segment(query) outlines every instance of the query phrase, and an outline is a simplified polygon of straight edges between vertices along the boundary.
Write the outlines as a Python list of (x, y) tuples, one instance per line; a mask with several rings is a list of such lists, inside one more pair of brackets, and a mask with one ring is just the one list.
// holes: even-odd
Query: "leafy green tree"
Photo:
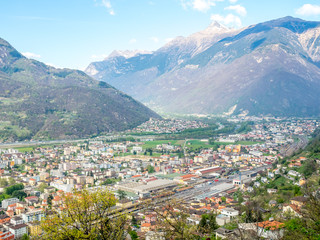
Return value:
[(286, 227), (285, 234), (283, 240), (296, 239), (300, 239), (302, 240), (307, 239), (316, 240), (320, 239), (320, 193), (316, 184), (312, 181), (308, 181), (304, 186), (303, 193), (308, 199), (304, 206), (303, 206), (301, 210), (302, 218), (294, 218), (289, 220), (285, 223)]
[(263, 221), (263, 219), (261, 211), (259, 211), (259, 206), (258, 202), (253, 201), (246, 205), (245, 209), (244, 222), (249, 223), (255, 222), (259, 222)]
[(17, 190), (21, 190), (24, 189), (24, 185), (22, 184), (16, 184), (14, 185), (13, 185), (9, 187), (8, 186), (5, 190), (5, 194), (10, 195), (15, 191)]
[(109, 185), (115, 183), (113, 182), (117, 182), (116, 181), (109, 178), (105, 180), (102, 184), (103, 185)]
[(43, 234), (42, 239), (50, 239), (63, 240), (67, 239), (92, 240), (98, 239), (105, 240), (111, 240), (109, 239), (120, 240), (125, 239), (126, 228), (124, 227), (127, 222), (127, 216), (124, 214), (111, 216), (112, 214), (112, 207), (116, 205), (117, 200), (114, 195), (106, 190), (90, 191), (85, 189), (80, 191), (76, 191), (71, 194), (63, 196), (64, 202), (64, 211), (58, 211), (52, 210), (53, 214), (47, 216), (41, 223)]
[(21, 240), (30, 240), (30, 236), (29, 238), (28, 234), (24, 234), (21, 238)]
[(50, 194), (47, 199), (48, 206), (51, 208), (52, 206), (52, 202), (53, 198), (52, 194)]
[(307, 229), (305, 229), (305, 224), (303, 220), (299, 218), (295, 218), (288, 220), (285, 224), (285, 230), (286, 228), (285, 234), (283, 239), (285, 240), (298, 239), (304, 240), (305, 239), (313, 239), (307, 237), (308, 233)]
[(0, 201), (3, 201), (5, 199), (11, 198), (11, 195), (9, 195), (4, 193), (0, 195)]
[(132, 240), (137, 240), (138, 239), (138, 235), (136, 231), (132, 230), (128, 232), (130, 233), (129, 234)]
[(164, 233), (164, 239), (188, 240), (193, 240), (200, 239), (201, 234), (197, 232), (197, 226), (191, 225), (188, 222), (189, 215), (186, 213), (186, 209), (181, 209), (178, 211), (174, 210), (181, 208), (181, 204), (175, 200), (171, 200), (164, 206), (152, 206), (151, 209), (157, 213), (158, 221), (157, 230)]
[(46, 183), (42, 183), (38, 186), (38, 190), (43, 193), (45, 188), (49, 187), (48, 186)]
[(216, 215), (211, 213), (210, 214), (206, 214), (202, 215), (201, 219), (198, 225), (198, 228), (201, 233), (209, 235), (213, 233), (215, 230), (219, 228), (219, 226), (216, 222)]
[(238, 201), (240, 205), (244, 200), (243, 196), (242, 195), (242, 194), (238, 196)]
[(126, 198), (127, 193), (126, 195), (125, 191), (121, 190), (118, 190), (117, 193), (120, 200), (124, 199), (125, 198)]
[(0, 181), (0, 187), (4, 187), (8, 186), (9, 182), (4, 178), (1, 178)]
[(137, 221), (137, 220), (134, 215), (132, 215), (131, 224), (134, 226), (136, 226), (138, 222)]
[(295, 185), (294, 187), (293, 185), (294, 194), (295, 196), (299, 196), (302, 195), (301, 188), (300, 187)]
[(26, 196), (27, 198), (27, 194), (23, 191), (21, 190), (17, 190), (12, 193), (12, 197), (15, 197), (22, 201)]
[(306, 161), (303, 165), (301, 169), (302, 173), (306, 178), (310, 177), (313, 173), (315, 173), (318, 167), (315, 161), (311, 159), (310, 159)]
[(154, 173), (155, 171), (154, 167), (150, 165), (148, 165), (147, 168), (148, 173)]

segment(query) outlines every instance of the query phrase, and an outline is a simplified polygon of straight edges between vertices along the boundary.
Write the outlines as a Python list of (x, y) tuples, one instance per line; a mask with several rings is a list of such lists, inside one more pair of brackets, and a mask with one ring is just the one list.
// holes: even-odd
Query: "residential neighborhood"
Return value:
[[(133, 229), (141, 239), (153, 239), (152, 236), (161, 236), (157, 229), (160, 219), (158, 212), (146, 207), (151, 202), (160, 206), (174, 199), (180, 201), (179, 207), (173, 209), (173, 212), (183, 210), (188, 216), (188, 222), (197, 226), (205, 214), (214, 214), (216, 222), (220, 227), (214, 234), (222, 238), (239, 235), (239, 231), (251, 231), (267, 239), (280, 239), (283, 233), (281, 220), (288, 215), (299, 217), (306, 200), (300, 193), (300, 189), (306, 182), (305, 175), (299, 169), (309, 160), (305, 157), (293, 158), (285, 164), (280, 162), (284, 158), (283, 149), (298, 145), (302, 138), (308, 139), (319, 125), (319, 121), (298, 119), (264, 121), (249, 119), (252, 123), (251, 130), (243, 133), (234, 133), (221, 135), (207, 139), (158, 140), (155, 136), (147, 140), (138, 138), (120, 141), (107, 141), (100, 138), (76, 143), (66, 143), (47, 146), (4, 148), (0, 149), (0, 168), (1, 212), (0, 219), (2, 239), (16, 239), (26, 235), (32, 237), (41, 234), (40, 222), (53, 210), (63, 212), (65, 197), (77, 190), (86, 189), (94, 190), (103, 189), (110, 191), (119, 199), (114, 209), (125, 209), (131, 214)], [(244, 223), (235, 230), (229, 227), (245, 215), (242, 209), (258, 199), (263, 191), (265, 196), (258, 211), (271, 217), (267, 220), (256, 223)], [(186, 128), (207, 127), (199, 122), (184, 122)], [(154, 121), (144, 124), (144, 130), (137, 129), (137, 132), (151, 132), (150, 126), (155, 125)], [(248, 119), (238, 119), (230, 118), (230, 122), (248, 121)], [(283, 196), (282, 186), (289, 190), (287, 195)], [(177, 131), (177, 128), (170, 125), (170, 131)], [(174, 121), (174, 124), (183, 125), (180, 121)]]

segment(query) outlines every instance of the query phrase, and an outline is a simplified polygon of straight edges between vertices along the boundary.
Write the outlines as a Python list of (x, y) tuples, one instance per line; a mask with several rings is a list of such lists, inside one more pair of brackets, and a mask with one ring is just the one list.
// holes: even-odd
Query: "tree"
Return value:
[(9, 184), (7, 180), (3, 178), (0, 178), (0, 187), (5, 187), (9, 185), (7, 184)]
[(31, 238), (27, 235), (29, 234), (24, 234), (21, 238), (21, 240), (29, 240)]
[(20, 190), (24, 189), (24, 185), (22, 183), (20, 184), (16, 184), (6, 188), (5, 190), (5, 194), (11, 195), (14, 191), (19, 190)]
[(121, 190), (118, 190), (117, 193), (120, 200), (124, 199), (125, 198), (126, 198), (127, 193), (126, 195), (125, 191)]
[(258, 203), (254, 201), (249, 203), (248, 203), (245, 208), (244, 222), (246, 223), (259, 222), (263, 221), (263, 219), (261, 211), (259, 209), (260, 207)]
[(129, 231), (129, 234), (132, 240), (137, 240), (138, 238), (137, 232), (133, 230)]
[(297, 218), (291, 219), (286, 222), (286, 229), (285, 234), (283, 239), (287, 240), (292, 239), (320, 239), (320, 213), (319, 215), (320, 209), (320, 192), (315, 182), (309, 180), (304, 186), (303, 191), (304, 194), (308, 199), (305, 205), (301, 209), (302, 218)]
[(303, 220), (298, 218), (292, 218), (285, 223), (285, 230), (286, 228), (285, 234), (283, 239), (302, 239), (300, 240), (307, 239), (313, 239), (307, 237), (307, 231), (304, 226), (305, 224)]
[(0, 197), (0, 201), (3, 201), (5, 199), (11, 198), (11, 195), (5, 194), (1, 194)]
[(303, 174), (306, 178), (310, 177), (313, 173), (315, 173), (318, 167), (316, 162), (313, 160), (310, 159), (308, 160), (303, 164), (302, 169), (301, 169)]
[(148, 173), (154, 173), (155, 171), (154, 167), (150, 165), (148, 165), (147, 168)]
[(52, 206), (52, 202), (53, 198), (52, 194), (50, 194), (47, 199), (48, 206), (51, 207)]
[(127, 217), (125, 214), (121, 215), (112, 215), (111, 207), (115, 206), (117, 200), (114, 195), (106, 190), (99, 189), (98, 191), (90, 191), (86, 189), (80, 191), (76, 191), (71, 194), (63, 195), (64, 205), (64, 211), (54, 211), (54, 213), (48, 216), (41, 222), (41, 226), (44, 232), (42, 239), (55, 239), (59, 240), (70, 239), (91, 239), (89, 240), (100, 239), (104, 240), (113, 239), (117, 240), (124, 239), (125, 233), (125, 225), (127, 221)]
[(27, 198), (27, 194), (23, 191), (21, 190), (17, 190), (12, 193), (12, 197), (15, 197), (22, 201), (26, 196)]
[(137, 221), (137, 220), (134, 215), (132, 215), (131, 224), (134, 226), (136, 226), (138, 222)]
[(215, 230), (219, 228), (219, 226), (216, 222), (216, 215), (212, 213), (208, 214), (206, 214), (202, 215), (201, 219), (198, 225), (198, 228), (201, 233), (206, 234), (212, 234)]
[(188, 240), (193, 240), (200, 239), (200, 235), (201, 235), (198, 231), (197, 226), (191, 225), (188, 223), (188, 219), (189, 215), (186, 213), (186, 209), (183, 208), (181, 203), (175, 200), (171, 200), (164, 206), (150, 206), (150, 210), (156, 212), (158, 219), (157, 230), (164, 233), (164, 239)]
[(46, 183), (42, 183), (38, 186), (38, 190), (43, 193), (45, 188), (49, 187), (48, 186)]

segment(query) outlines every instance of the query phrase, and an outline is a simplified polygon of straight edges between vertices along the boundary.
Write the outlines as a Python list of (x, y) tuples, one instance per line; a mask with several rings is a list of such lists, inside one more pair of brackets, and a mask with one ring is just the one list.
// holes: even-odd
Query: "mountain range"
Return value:
[(291, 17), (286, 17), (253, 25), (240, 29), (230, 29), (216, 22), (212, 23), (207, 29), (186, 37), (178, 37), (154, 52), (136, 51), (131, 54), (118, 52), (99, 62), (94, 62), (89, 65), (85, 72), (100, 81), (105, 81), (142, 102), (156, 111), (187, 114), (238, 114), (261, 115), (290, 116), (320, 116), (320, 110), (320, 36), (320, 22), (313, 22)]
[(95, 80), (81, 71), (68, 69), (58, 69), (47, 65), (38, 61), (26, 58), (6, 41), (0, 38), (0, 139), (8, 141), (29, 139), (34, 138), (43, 138), (47, 139), (54, 138), (74, 138), (85, 137), (102, 133), (108, 132), (125, 130), (136, 126), (146, 121), (151, 117), (158, 118), (158, 115), (146, 107), (129, 96), (106, 83)]

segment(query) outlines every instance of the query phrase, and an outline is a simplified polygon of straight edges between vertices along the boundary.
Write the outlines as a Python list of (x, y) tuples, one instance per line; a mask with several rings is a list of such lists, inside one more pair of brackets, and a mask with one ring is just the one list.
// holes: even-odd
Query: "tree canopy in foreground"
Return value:
[(116, 205), (117, 200), (114, 195), (106, 190), (100, 189), (96, 191), (90, 191), (86, 189), (80, 191), (76, 191), (71, 194), (65, 194), (63, 197), (63, 205), (58, 209), (54, 210), (50, 213), (48, 213), (46, 219), (40, 224), (44, 233), (42, 237), (44, 239), (93, 239), (112, 239), (116, 240), (125, 238), (126, 231), (124, 226), (127, 221), (127, 215), (111, 215), (112, 207)]

